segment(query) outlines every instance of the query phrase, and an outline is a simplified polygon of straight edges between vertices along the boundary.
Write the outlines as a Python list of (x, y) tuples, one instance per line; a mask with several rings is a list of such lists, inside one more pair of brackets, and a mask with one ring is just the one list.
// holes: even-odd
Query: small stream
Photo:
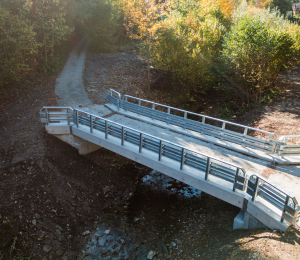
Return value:
[(192, 204), (196, 206), (201, 204), (201, 191), (178, 181), (154, 170), (150, 174), (145, 176), (140, 180), (134, 193), (130, 195), (127, 205), (107, 207), (103, 210), (105, 214), (105, 219), (94, 231), (89, 234), (89, 241), (86, 245), (83, 255), (85, 260), (104, 259), (116, 260), (123, 259), (165, 259), (158, 257), (162, 254), (172, 252), (172, 248), (175, 248), (177, 244), (176, 236), (182, 227), (181, 219), (183, 222), (185, 218), (182, 209), (186, 210), (185, 206)]

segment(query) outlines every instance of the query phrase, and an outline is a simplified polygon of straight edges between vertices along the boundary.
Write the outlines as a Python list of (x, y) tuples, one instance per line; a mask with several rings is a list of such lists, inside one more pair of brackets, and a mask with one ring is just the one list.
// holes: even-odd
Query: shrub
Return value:
[(224, 40), (222, 56), (223, 60), (227, 65), (234, 79), (237, 80), (237, 88), (245, 94), (257, 100), (261, 100), (261, 96), (272, 88), (281, 70), (289, 64), (290, 58), (294, 56), (296, 48), (295, 41), (288, 31), (291, 25), (281, 17), (277, 11), (265, 10), (252, 16), (245, 9), (238, 12), (234, 18), (233, 25)]
[(200, 3), (195, 5), (179, 6), (183, 12), (174, 9), (162, 23), (161, 28), (158, 32), (158, 36), (153, 49), (153, 57), (156, 67), (165, 71), (171, 72), (175, 79), (183, 85), (200, 92), (204, 92), (217, 84), (216, 63), (222, 44), (222, 40), (229, 23), (221, 11), (218, 5), (204, 8)]

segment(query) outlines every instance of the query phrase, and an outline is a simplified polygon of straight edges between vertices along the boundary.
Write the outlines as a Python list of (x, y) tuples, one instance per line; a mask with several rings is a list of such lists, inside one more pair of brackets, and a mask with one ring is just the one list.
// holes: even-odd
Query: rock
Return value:
[(37, 218), (40, 218), (40, 215), (39, 214), (35, 214), (36, 219)]
[(177, 238), (177, 243), (178, 245), (182, 245), (183, 244), (182, 240), (178, 239)]
[(110, 230), (106, 230), (105, 233), (105, 234), (109, 235), (110, 234)]
[(152, 250), (150, 251), (149, 252), (147, 256), (147, 259), (151, 259), (149, 260), (153, 259), (153, 258), (157, 253), (157, 252)]
[(102, 237), (100, 238), (99, 239), (99, 244), (100, 246), (104, 246), (104, 245), (106, 241), (107, 240), (103, 237)]
[(35, 227), (37, 223), (37, 221), (35, 219), (33, 221), (32, 219), (32, 223)]
[(59, 256), (63, 255), (63, 251), (62, 250), (58, 250), (57, 252), (56, 250), (56, 255)]
[(103, 192), (106, 193), (110, 191), (110, 187), (108, 186), (107, 186), (103, 188)]
[(139, 218), (134, 218), (134, 222), (140, 221), (139, 220)]
[(44, 251), (48, 253), (49, 252), (52, 250), (52, 246), (48, 245), (44, 245), (43, 248)]
[(47, 260), (47, 257), (45, 256), (41, 259), (43, 260)]
[(68, 260), (68, 257), (67, 256), (63, 256), (62, 259), (63, 260)]
[(86, 235), (90, 234), (90, 231), (88, 230), (84, 232), (83, 231), (82, 235)]
[(56, 229), (55, 231), (58, 236), (62, 235), (61, 234), (61, 230), (60, 229)]
[(172, 247), (176, 247), (177, 244), (175, 242), (171, 242)]

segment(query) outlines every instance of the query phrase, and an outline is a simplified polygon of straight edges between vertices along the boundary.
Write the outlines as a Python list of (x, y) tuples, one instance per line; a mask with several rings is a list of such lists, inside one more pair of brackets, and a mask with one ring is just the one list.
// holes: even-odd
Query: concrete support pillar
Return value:
[(69, 144), (78, 150), (79, 154), (84, 155), (84, 154), (88, 154), (102, 148), (102, 147), (78, 137), (71, 134), (65, 134), (67, 135), (59, 134), (54, 134), (54, 136), (55, 136), (61, 140)]
[(264, 228), (268, 228), (265, 225), (250, 214), (247, 212), (241, 210), (237, 216), (235, 217), (233, 225), (233, 230), (238, 229), (249, 229)]

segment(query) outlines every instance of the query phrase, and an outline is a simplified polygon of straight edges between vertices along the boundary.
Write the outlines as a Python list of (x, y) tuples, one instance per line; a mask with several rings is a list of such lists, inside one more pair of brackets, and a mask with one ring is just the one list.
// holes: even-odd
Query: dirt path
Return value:
[(61, 98), (57, 100), (59, 106), (70, 106), (74, 108), (78, 108), (78, 106), (88, 106), (93, 104), (89, 99), (85, 90), (83, 79), (83, 73), (85, 65), (86, 52), (88, 45), (87, 41), (87, 37), (84, 37), (75, 47), (69, 55), (69, 57), (60, 75), (56, 80), (55, 89), (55, 94)]
[(153, 259), (284, 259), (299, 259), (299, 244), (300, 230), (292, 228), (284, 234), (279, 232), (262, 229), (258, 230), (232, 231), (233, 219), (240, 210), (206, 194), (203, 194), (149, 169), (103, 149), (85, 156), (78, 155), (77, 150), (46, 133), (43, 126), (38, 121), (38, 112), (43, 105), (56, 105), (55, 80), (37, 85), (28, 91), (22, 91), (17, 99), (12, 100), (9, 105), (1, 110), (0, 121), (0, 259), (53, 259), (147, 259), (147, 255), (154, 255)]

